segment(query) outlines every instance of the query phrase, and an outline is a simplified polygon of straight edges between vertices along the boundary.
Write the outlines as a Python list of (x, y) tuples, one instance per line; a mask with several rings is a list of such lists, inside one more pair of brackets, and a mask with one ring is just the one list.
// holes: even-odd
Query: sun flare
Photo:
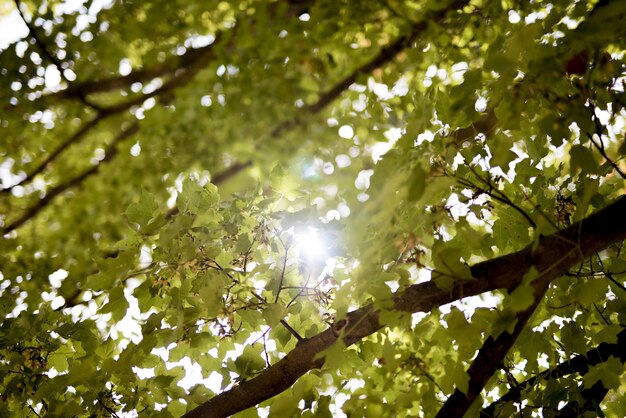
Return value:
[(318, 262), (325, 261), (328, 257), (327, 244), (317, 229), (310, 227), (294, 231), (294, 236), (300, 257), (310, 262)]

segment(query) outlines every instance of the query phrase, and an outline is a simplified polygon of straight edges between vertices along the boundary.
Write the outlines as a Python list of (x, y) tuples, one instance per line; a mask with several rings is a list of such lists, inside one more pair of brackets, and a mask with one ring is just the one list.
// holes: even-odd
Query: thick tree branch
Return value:
[[(466, 297), (498, 289), (512, 289), (519, 284), (531, 267), (535, 267), (539, 276), (537, 283), (548, 282), (566, 273), (569, 269), (595, 253), (626, 238), (626, 196), (622, 196), (606, 208), (562, 231), (540, 238), (539, 242), (530, 245), (520, 251), (480, 263), (471, 268), (474, 279), (458, 281), (448, 290), (441, 290), (433, 281), (411, 286), (397, 293), (394, 299), (394, 310), (407, 312), (426, 312), (436, 307)], [(322, 367), (324, 360), (318, 355), (332, 345), (341, 334), (346, 345), (352, 344), (382, 328), (378, 312), (371, 304), (350, 313), (341, 322), (343, 333), (338, 333), (336, 327), (331, 327), (317, 335), (300, 343), (282, 359), (254, 378), (218, 395), (186, 414), (185, 418), (225, 417), (258, 404), (279, 394), (291, 386), (300, 377), (311, 369)]]
[(626, 329), (620, 332), (617, 336), (617, 343), (613, 344), (607, 343), (602, 343), (595, 348), (590, 350), (584, 354), (581, 354), (559, 364), (553, 368), (540, 373), (530, 378), (509, 390), (505, 395), (482, 410), (480, 416), (482, 418), (489, 418), (497, 416), (496, 412), (498, 407), (508, 402), (515, 402), (517, 403), (522, 401), (522, 392), (527, 389), (532, 387), (541, 382), (550, 379), (557, 379), (575, 373), (583, 375), (589, 370), (589, 367), (602, 363), (612, 356), (626, 362)]
[(497, 370), (502, 367), (504, 358), (519, 336), (542, 299), (549, 285), (549, 281), (539, 278), (535, 283), (535, 300), (531, 306), (516, 315), (516, 322), (512, 334), (505, 331), (496, 338), (488, 337), (479, 351), (468, 370), (469, 382), (467, 394), (457, 388), (447, 400), (437, 414), (435, 418), (458, 417), (463, 417), (484, 388), (488, 381)]
[(593, 412), (595, 416), (602, 417), (601, 411), (599, 406), (609, 390), (608, 388), (604, 387), (601, 381), (598, 381), (589, 388), (584, 388), (580, 393), (583, 401), (581, 405), (577, 400), (573, 400), (567, 403), (564, 407), (560, 409), (558, 414), (554, 415), (555, 418), (577, 418), (585, 416), (585, 412)]

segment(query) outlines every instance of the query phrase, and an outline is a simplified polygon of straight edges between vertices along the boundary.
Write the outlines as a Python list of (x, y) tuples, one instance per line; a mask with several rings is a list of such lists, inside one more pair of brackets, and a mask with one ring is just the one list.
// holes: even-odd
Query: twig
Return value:
[(298, 334), (298, 332), (293, 329), (284, 319), (281, 319), (279, 322), (299, 341), (297, 342), (301, 342), (305, 340), (305, 338), (304, 338)]
[(613, 278), (612, 273), (605, 272), (604, 275), (614, 284), (619, 288), (624, 291), (626, 291), (626, 287)]
[(116, 418), (120, 418), (119, 417), (115, 411), (111, 408), (104, 404), (104, 402), (98, 396), (97, 401), (109, 414)]
[(266, 365), (268, 368), (271, 364), (270, 365), (269, 355), (267, 350), (267, 346), (266, 335), (267, 331), (263, 333), (263, 350), (265, 355)]
[(311, 269), (309, 268), (308, 276), (303, 286), (299, 288), (299, 291), (286, 306), (288, 308), (293, 304), (298, 297), (302, 295), (303, 291), (306, 289), (308, 289), (307, 286), (309, 282), (312, 275), (311, 273)]
[(28, 404), (29, 409), (38, 417), (41, 418), (41, 415), (36, 412), (35, 409), (31, 406), (33, 405)]
[(626, 179), (626, 175), (619, 167), (607, 154), (601, 137), (602, 133), (603, 127), (598, 119), (595, 114), (595, 107), (591, 107), (594, 113), (592, 117), (596, 130), (595, 134), (598, 136), (599, 144), (593, 139), (593, 135), (589, 133), (586, 133), (591, 143), (597, 148), (600, 153), (604, 158), (616, 171), (623, 179)]
[(605, 317), (603, 313), (598, 307), (596, 303), (593, 303), (593, 305), (596, 310), (602, 319), (604, 323), (608, 326), (608, 325), (612, 325), (610, 323)]
[[(485, 189), (480, 187), (468, 180), (460, 178), (461, 177), (454, 176), (461, 185), (475, 189), (479, 194), (485, 194), (489, 196), (495, 200), (499, 202), (507, 205), (511, 207), (523, 216), (532, 228), (536, 228), (536, 224), (532, 218), (521, 208), (510, 200), (505, 194), (496, 189), (488, 182), (483, 179), (468, 165), (470, 169), (476, 176), (478, 178), (489, 186), (489, 189)], [(494, 193), (498, 191), (498, 194)]]
[(283, 248), (285, 249), (285, 254), (283, 259), (283, 263), (279, 284), (274, 303), (277, 303), (279, 299), (280, 293), (281, 292), (285, 274), (289, 248), (284, 244), (280, 238), (279, 237), (279, 241), (283, 244)]

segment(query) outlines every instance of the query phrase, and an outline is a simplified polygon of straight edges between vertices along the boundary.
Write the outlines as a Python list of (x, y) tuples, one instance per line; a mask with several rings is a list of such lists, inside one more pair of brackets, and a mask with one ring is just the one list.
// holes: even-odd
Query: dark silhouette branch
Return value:
[(604, 387), (600, 380), (588, 388), (583, 389), (580, 393), (582, 400), (582, 406), (577, 400), (573, 400), (567, 403), (564, 407), (559, 410), (558, 414), (554, 415), (555, 418), (577, 418), (585, 416), (585, 412), (594, 412), (593, 416), (604, 417), (599, 406), (609, 390), (608, 388)]
[(512, 334), (505, 331), (495, 338), (489, 336), (479, 351), (468, 370), (469, 381), (467, 394), (456, 388), (454, 392), (446, 401), (437, 414), (435, 418), (458, 417), (463, 417), (484, 388), (488, 381), (498, 369), (502, 367), (504, 358), (519, 336), (542, 299), (549, 286), (549, 280), (539, 280), (534, 282), (535, 286), (535, 299), (531, 306), (516, 315), (516, 322)]
[[(449, 290), (442, 290), (433, 281), (410, 286), (396, 293), (393, 302), (393, 309), (402, 312), (427, 312), (436, 307), (466, 297), (498, 289), (514, 290), (532, 266), (538, 273), (534, 283), (547, 283), (566, 273), (574, 266), (601, 250), (626, 238), (626, 221), (623, 216), (626, 210), (626, 196), (622, 196), (612, 204), (580, 222), (574, 224), (566, 229), (547, 236), (519, 251), (474, 265), (470, 269), (475, 280), (458, 280)], [(185, 418), (225, 417), (258, 404), (277, 395), (287, 389), (308, 371), (322, 366), (325, 360), (319, 355), (338, 340), (341, 335), (344, 344), (350, 345), (379, 330), (385, 325), (379, 322), (379, 313), (371, 304), (349, 313), (342, 320), (342, 333), (337, 333), (334, 325), (311, 338), (302, 341), (287, 355), (254, 378), (244, 382), (214, 397), (186, 414)]]
[(499, 406), (509, 402), (513, 402), (518, 403), (522, 401), (522, 395), (523, 391), (530, 388), (543, 381), (550, 379), (558, 379), (565, 376), (576, 373), (583, 375), (589, 370), (589, 367), (602, 363), (612, 356), (620, 359), (622, 363), (626, 361), (626, 329), (617, 334), (617, 343), (613, 344), (607, 343), (603, 343), (583, 354), (578, 355), (530, 378), (509, 390), (505, 395), (482, 410), (480, 416), (482, 418), (488, 418), (497, 416), (496, 411)]
[(602, 139), (603, 132), (604, 128), (599, 120), (595, 114), (595, 108), (592, 108), (593, 113), (592, 118), (594, 123), (595, 129), (595, 133), (598, 137), (598, 144), (594, 139), (592, 134), (588, 133), (587, 134), (589, 140), (600, 153), (604, 159), (608, 162), (623, 179), (626, 179), (626, 175), (620, 168), (615, 161), (614, 161), (607, 155)]

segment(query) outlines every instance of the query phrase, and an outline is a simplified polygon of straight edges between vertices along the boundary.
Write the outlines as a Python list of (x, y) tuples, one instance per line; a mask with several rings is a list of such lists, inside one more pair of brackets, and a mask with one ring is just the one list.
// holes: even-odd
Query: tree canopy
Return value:
[(421, 0), (417, 1), (277, 0), (76, 0), (1, 0), (2, 25), (15, 31), (14, 39), (0, 50), (0, 230), (0, 417), (86, 416), (237, 417), (420, 416), (424, 417), (619, 416), (626, 414), (626, 173), (626, 93), (626, 3), (618, 0)]

